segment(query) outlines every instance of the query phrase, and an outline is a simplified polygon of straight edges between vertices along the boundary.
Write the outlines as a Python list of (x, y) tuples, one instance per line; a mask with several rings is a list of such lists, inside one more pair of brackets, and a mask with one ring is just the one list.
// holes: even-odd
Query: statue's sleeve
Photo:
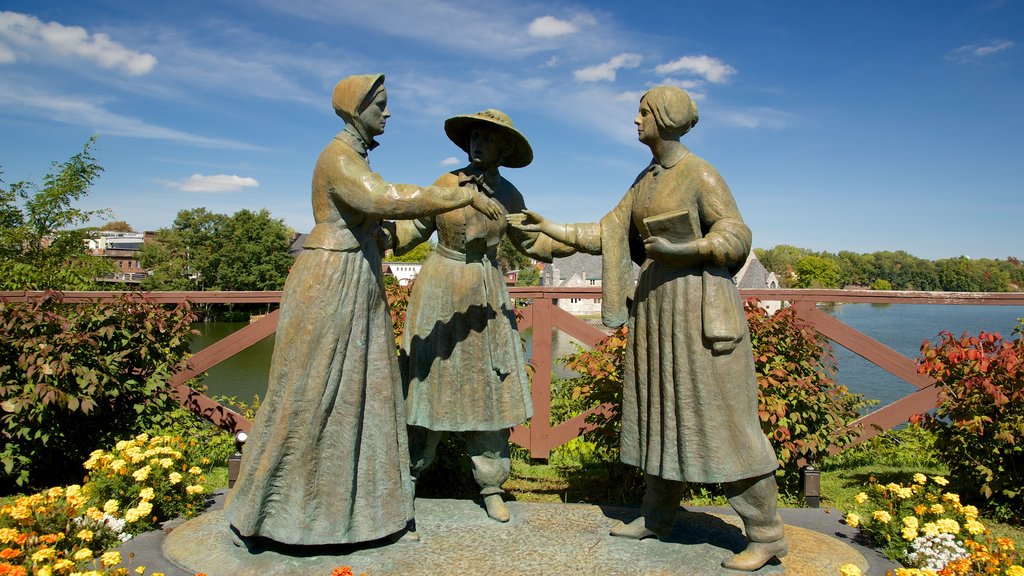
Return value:
[(614, 209), (602, 218), (596, 229), (584, 228), (577, 228), (577, 241), (582, 245), (580, 250), (592, 253), (600, 252), (603, 256), (602, 263), (602, 323), (609, 327), (618, 327), (628, 322), (628, 311), (627, 298), (634, 290), (632, 261), (630, 255), (629, 236), (632, 217), (633, 189), (631, 188)]
[(751, 248), (752, 236), (749, 227), (744, 223), (730, 190), (716, 170), (705, 162), (701, 175), (701, 192), (698, 198), (702, 231), (708, 242), (711, 260), (715, 265), (727, 267), (731, 272), (735, 272), (743, 265)]
[(441, 213), (470, 204), (472, 191), (465, 187), (456, 187), (457, 181), (451, 187), (432, 186), (424, 187), (408, 184), (398, 184), (385, 181), (380, 175), (369, 170), (365, 164), (349, 161), (343, 158), (336, 165), (337, 177), (328, 182), (328, 193), (332, 196), (337, 196), (344, 204), (361, 213), (392, 219), (412, 219)]
[(394, 242), (394, 252), (395, 256), (400, 256), (408, 252), (420, 244), (428, 240), (436, 228), (436, 223), (434, 215), (426, 217), (410, 220), (398, 220), (394, 222), (395, 227)]

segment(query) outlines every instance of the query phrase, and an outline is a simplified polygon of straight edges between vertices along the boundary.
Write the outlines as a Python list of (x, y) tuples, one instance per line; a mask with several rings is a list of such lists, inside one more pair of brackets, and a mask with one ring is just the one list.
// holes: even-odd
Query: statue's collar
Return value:
[(662, 156), (660, 160), (656, 159), (652, 159), (652, 166), (656, 165), (661, 167), (663, 169), (670, 169), (688, 155), (688, 149), (680, 146), (672, 149)]
[(351, 146), (364, 159), (368, 157), (368, 152), (376, 147), (380, 144), (371, 138), (369, 144), (350, 123), (345, 128), (336, 135), (336, 138), (345, 142)]

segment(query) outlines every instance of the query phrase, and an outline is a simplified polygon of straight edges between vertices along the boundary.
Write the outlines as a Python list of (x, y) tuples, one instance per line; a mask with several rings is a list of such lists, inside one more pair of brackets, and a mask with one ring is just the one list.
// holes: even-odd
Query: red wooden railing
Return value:
[[(799, 317), (823, 335), (914, 386), (917, 390), (897, 401), (869, 414), (857, 421), (865, 426), (861, 441), (905, 422), (913, 415), (936, 407), (937, 393), (933, 381), (917, 372), (914, 361), (817, 309), (817, 303), (866, 303), (1024, 306), (1024, 293), (968, 293), (776, 289), (740, 291), (744, 298), (756, 298), (762, 301), (786, 301), (795, 308)], [(599, 407), (555, 425), (550, 424), (552, 357), (552, 329), (558, 329), (588, 345), (593, 345), (605, 336), (602, 331), (557, 307), (557, 299), (574, 298), (589, 299), (600, 298), (600, 287), (573, 288), (517, 287), (509, 290), (513, 298), (532, 300), (531, 304), (522, 309), (521, 329), (533, 328), (532, 352), (534, 417), (529, 425), (515, 427), (511, 440), (528, 449), (534, 458), (546, 458), (552, 449), (592, 429), (585, 420), (590, 413), (610, 407)], [(272, 313), (194, 354), (190, 360), (190, 368), (175, 375), (172, 382), (181, 404), (229, 430), (249, 430), (250, 422), (240, 415), (189, 387), (188, 381), (235, 354), (274, 333), (277, 322), (277, 312)], [(174, 304), (187, 300), (194, 303), (251, 303), (274, 304), (280, 301), (281, 292), (145, 292), (153, 301)], [(121, 292), (65, 292), (65, 301), (81, 302), (118, 297)], [(0, 300), (23, 301), (41, 293), (35, 292), (0, 292)]]

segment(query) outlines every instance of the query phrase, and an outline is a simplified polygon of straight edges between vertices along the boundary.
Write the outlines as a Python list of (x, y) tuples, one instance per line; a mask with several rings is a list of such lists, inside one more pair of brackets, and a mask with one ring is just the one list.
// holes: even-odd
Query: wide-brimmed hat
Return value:
[(495, 128), (507, 136), (509, 144), (513, 149), (508, 153), (501, 165), (511, 168), (518, 168), (526, 166), (532, 162), (533, 156), (532, 148), (525, 137), (514, 127), (512, 121), (508, 115), (499, 110), (489, 109), (474, 114), (454, 116), (446, 120), (444, 126), (447, 136), (461, 149), (469, 153), (470, 140), (473, 129), (485, 126)]

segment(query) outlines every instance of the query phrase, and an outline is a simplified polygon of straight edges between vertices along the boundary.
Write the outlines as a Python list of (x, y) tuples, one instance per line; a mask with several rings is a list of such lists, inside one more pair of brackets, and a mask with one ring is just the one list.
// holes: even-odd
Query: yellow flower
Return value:
[(117, 512), (119, 508), (119, 502), (115, 499), (110, 499), (104, 503), (103, 507), (103, 511), (109, 515), (113, 515)]
[(126, 470), (125, 465), (126, 467), (126, 461), (122, 459), (118, 459), (110, 462), (110, 468), (119, 474), (124, 474)]
[(978, 517), (979, 513), (978, 509), (972, 505), (967, 505), (962, 508), (962, 512), (967, 519), (975, 519)]
[(200, 467), (194, 466), (187, 471), (191, 474), (194, 475), (198, 475), (202, 473), (202, 469)]
[(140, 515), (140, 516), (144, 516), (149, 515), (152, 510), (153, 506), (149, 501), (143, 501), (138, 504), (137, 509)]
[(858, 504), (862, 504), (866, 501), (868, 500), (868, 495), (864, 492), (860, 492), (855, 496), (855, 500)]
[(145, 567), (140, 565), (134, 571), (135, 573), (140, 575), (144, 575), (146, 570)]
[(62, 487), (52, 487), (47, 492), (47, 496), (50, 501), (55, 500), (63, 496), (64, 493)]
[(878, 510), (873, 513), (873, 519), (879, 522), (884, 523), (889, 523), (892, 519), (891, 515), (886, 511), (882, 510)]
[(968, 533), (975, 536), (983, 534), (985, 532), (985, 528), (983, 524), (977, 520), (971, 519), (967, 519), (965, 523), (965, 527)]
[(124, 520), (128, 523), (133, 523), (137, 521), (141, 516), (138, 510), (134, 508), (130, 508), (125, 512), (124, 516)]
[(855, 528), (859, 527), (861, 517), (855, 513), (851, 513), (846, 516), (845, 520), (848, 525)]
[(148, 476), (151, 470), (150, 466), (147, 465), (139, 469), (132, 473), (133, 479), (134, 477), (136, 481), (140, 482), (144, 481)]
[(196, 494), (200, 494), (204, 492), (204, 487), (201, 485), (191, 485), (186, 487), (186, 491), (188, 495)]
[(76, 561), (80, 562), (88, 560), (93, 557), (93, 552), (88, 548), (82, 548), (74, 553), (73, 558)]
[(1017, 565), (1011, 565), (1006, 571), (1006, 576), (1024, 576), (1024, 567)]
[(943, 493), (942, 499), (947, 502), (958, 504), (960, 503), (960, 498), (958, 494), (952, 493)]
[(913, 496), (913, 490), (909, 487), (900, 487), (895, 493), (897, 497), (904, 500), (909, 499)]
[(52, 576), (52, 570), (50, 566), (44, 566), (37, 568), (35, 572), (35, 576)]
[(15, 520), (22, 520), (26, 519), (30, 517), (32, 512), (30, 508), (22, 506), (15, 505), (9, 512), (8, 510), (8, 515)]
[(129, 441), (125, 440), (120, 440), (122, 441), (118, 441), (115, 445), (115, 450), (120, 452), (121, 451), (122, 451), (129, 446)]
[(1004, 537), (996, 538), (996, 542), (1002, 551), (1011, 551), (1015, 550), (1015, 544), (1013, 540), (1009, 538)]
[(43, 547), (32, 554), (31, 558), (33, 562), (37, 564), (41, 564), (47, 560), (55, 556), (55, 550), (51, 548), (47, 547)]
[(958, 522), (951, 518), (941, 518), (935, 522), (936, 525), (941, 533), (958, 534), (960, 531), (960, 527)]
[(170, 484), (174, 485), (182, 481), (182, 475), (177, 472), (171, 472), (169, 478)]
[(941, 476), (935, 476), (931, 478), (935, 483), (941, 486), (945, 486), (949, 483), (947, 479)]
[(101, 564), (106, 568), (110, 568), (120, 564), (122, 560), (119, 552), (115, 550), (113, 551), (109, 551), (103, 554), (100, 559)]
[(139, 498), (143, 501), (151, 501), (154, 497), (154, 491), (152, 487), (146, 487), (141, 490), (139, 494)]
[(95, 507), (89, 507), (85, 513), (86, 516), (95, 521), (98, 522), (103, 520), (103, 512)]
[(929, 522), (924, 524), (924, 525), (921, 529), (925, 536), (933, 537), (939, 535), (940, 531), (937, 525), (933, 522)]
[(77, 496), (81, 493), (81, 486), (74, 484), (67, 486), (65, 494), (68, 499), (73, 498)]
[(149, 438), (148, 434), (146, 433), (141, 433), (135, 437), (135, 440), (140, 444), (148, 442)]
[(914, 527), (907, 526), (902, 529), (901, 534), (904, 539), (908, 541), (913, 541), (918, 535), (918, 530)]
[(926, 483), (927, 482), (927, 478), (924, 474), (920, 473), (916, 473), (913, 477), (913, 481), (918, 484), (922, 485)]
[(78, 539), (86, 541), (90, 541), (93, 539), (94, 535), (92, 531), (87, 529), (82, 529), (75, 535)]
[(170, 468), (173, 464), (173, 460), (170, 458), (165, 458), (167, 457), (164, 458), (159, 460), (159, 462), (160, 466), (166, 469), (166, 468)]
[(851, 563), (848, 563), (841, 566), (839, 570), (841, 576), (862, 576), (862, 571), (855, 565)]
[(66, 558), (62, 558), (53, 562), (53, 569), (58, 572), (64, 572), (69, 570), (75, 566), (74, 562)]
[(945, 510), (943, 506), (938, 503), (934, 503), (936, 504), (931, 505), (929, 509), (930, 512), (937, 515), (939, 514), (943, 514)]

